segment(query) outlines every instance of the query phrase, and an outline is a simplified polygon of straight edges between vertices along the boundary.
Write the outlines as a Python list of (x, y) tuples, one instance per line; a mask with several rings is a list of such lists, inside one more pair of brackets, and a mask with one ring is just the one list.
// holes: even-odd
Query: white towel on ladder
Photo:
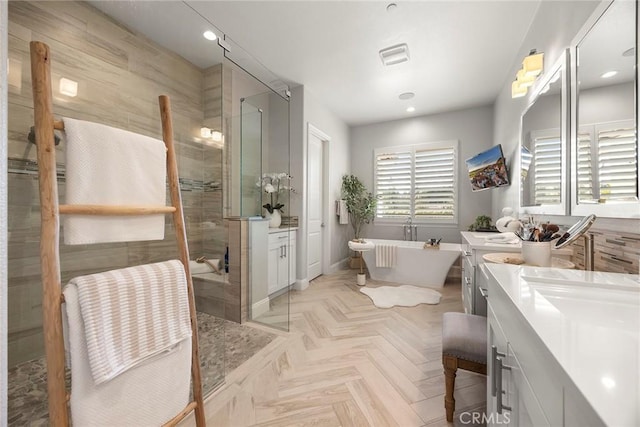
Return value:
[(392, 244), (376, 244), (375, 250), (376, 262), (376, 267), (388, 268), (392, 268), (396, 266), (397, 252), (397, 246)]
[[(186, 308), (186, 322), (190, 325), (186, 286), (183, 279), (171, 284), (163, 281), (173, 276), (176, 270), (185, 271), (176, 265), (179, 261), (165, 262), (115, 271), (130, 271), (124, 276), (130, 275), (132, 269), (152, 270), (151, 274), (162, 282), (150, 287), (150, 277), (141, 279), (145, 281), (136, 287), (146, 295), (140, 297), (135, 290), (126, 291), (137, 286), (127, 286), (125, 290), (118, 285), (110, 289), (101, 289), (104, 305), (84, 307), (86, 297), (82, 288), (95, 278), (108, 288), (112, 287), (102, 279), (113, 276), (114, 271), (74, 279), (64, 288), (65, 304), (63, 310), (66, 344), (69, 348), (72, 381), (70, 405), (72, 424), (80, 426), (96, 426), (101, 425), (136, 426), (159, 425), (166, 423), (185, 407), (189, 399), (191, 360), (191, 333), (184, 330)], [(120, 369), (122, 360), (133, 354), (131, 346), (138, 350), (153, 347), (153, 343), (158, 344), (158, 351), (148, 352), (125, 369)], [(88, 319), (87, 309), (97, 309), (95, 316), (108, 319), (98, 326)], [(101, 374), (106, 366), (107, 372), (116, 373), (102, 382), (94, 381), (96, 367)], [(169, 296), (163, 301), (158, 301), (157, 296)], [(85, 283), (76, 286), (78, 279), (84, 279)], [(105, 307), (110, 304), (116, 306), (114, 311)], [(115, 370), (110, 370), (109, 365), (115, 362)], [(157, 334), (166, 335), (170, 338), (165, 340)], [(117, 329), (121, 330), (121, 335), (115, 334)], [(178, 291), (163, 289), (173, 287)], [(104, 354), (94, 354), (96, 350)]]
[[(164, 142), (157, 139), (100, 124), (72, 119), (64, 118), (66, 141), (66, 179), (65, 196), (66, 204), (89, 205), (166, 205), (166, 148)], [(165, 215), (161, 214), (140, 216), (89, 216), (72, 215), (63, 217), (63, 230), (65, 245), (164, 239), (164, 225)]]

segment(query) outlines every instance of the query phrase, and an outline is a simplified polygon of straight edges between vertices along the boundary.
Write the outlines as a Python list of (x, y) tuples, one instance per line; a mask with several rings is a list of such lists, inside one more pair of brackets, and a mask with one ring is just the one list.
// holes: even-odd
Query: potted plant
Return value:
[(480, 215), (476, 217), (474, 224), (469, 226), (469, 231), (494, 231), (496, 227), (492, 227), (491, 223), (492, 221), (491, 217), (484, 215)]
[(363, 183), (355, 175), (344, 175), (342, 181), (341, 198), (345, 200), (350, 222), (354, 231), (354, 240), (360, 240), (361, 234), (362, 226), (371, 222), (375, 218), (377, 202), (377, 197), (367, 190)]
[(269, 227), (276, 228), (280, 226), (282, 209), (285, 205), (278, 200), (281, 193), (290, 191), (290, 187), (283, 182), (288, 181), (292, 178), (288, 174), (283, 172), (284, 173), (264, 173), (261, 178), (256, 184), (257, 186), (261, 186), (263, 191), (269, 198), (269, 202), (263, 205), (266, 210), (265, 216), (269, 221)]
[[(344, 175), (342, 181), (341, 198), (345, 201), (350, 222), (354, 231), (354, 241), (361, 241), (361, 236), (362, 226), (371, 222), (375, 217), (377, 202), (377, 197), (367, 190), (363, 183), (355, 175)], [(362, 260), (357, 256), (350, 258), (350, 268), (360, 268)]]

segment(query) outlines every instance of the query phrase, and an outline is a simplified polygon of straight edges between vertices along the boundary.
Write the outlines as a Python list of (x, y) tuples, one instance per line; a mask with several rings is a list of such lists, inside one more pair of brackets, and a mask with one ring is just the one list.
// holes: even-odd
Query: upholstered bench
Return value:
[(447, 421), (452, 423), (455, 407), (454, 391), (456, 372), (458, 368), (486, 375), (487, 333), (487, 317), (454, 312), (443, 313), (442, 334), (442, 350), (445, 379), (445, 396), (444, 401)]

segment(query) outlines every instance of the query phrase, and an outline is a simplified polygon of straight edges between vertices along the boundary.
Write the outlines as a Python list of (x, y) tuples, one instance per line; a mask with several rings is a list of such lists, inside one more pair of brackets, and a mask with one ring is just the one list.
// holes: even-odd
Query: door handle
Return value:
[(282, 256), (286, 258), (287, 256), (287, 246), (285, 245), (283, 245), (284, 256)]
[(325, 223), (323, 221), (320, 226), (322, 227), (320, 228), (324, 228), (325, 227)]

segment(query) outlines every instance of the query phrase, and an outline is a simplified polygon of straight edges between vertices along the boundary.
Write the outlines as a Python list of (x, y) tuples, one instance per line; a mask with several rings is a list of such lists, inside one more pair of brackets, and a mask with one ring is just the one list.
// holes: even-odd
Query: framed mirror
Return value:
[(604, 217), (627, 218), (640, 217), (637, 124), (637, 2), (618, 0), (601, 4), (573, 43), (572, 80), (572, 105), (571, 153), (572, 160), (571, 215), (585, 215), (593, 213)]
[(521, 117), (520, 184), (520, 204), (522, 213), (565, 215), (567, 208), (567, 143), (569, 133), (567, 111), (567, 76), (568, 56), (565, 51), (551, 69), (540, 77), (533, 89), (532, 101)]

